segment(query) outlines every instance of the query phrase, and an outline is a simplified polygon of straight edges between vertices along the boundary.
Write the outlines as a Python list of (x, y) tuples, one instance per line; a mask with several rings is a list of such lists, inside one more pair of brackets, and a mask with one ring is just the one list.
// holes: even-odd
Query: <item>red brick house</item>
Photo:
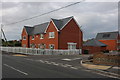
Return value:
[(107, 45), (95, 39), (93, 39), (86, 41), (83, 45), (83, 52), (81, 53), (86, 54), (94, 54), (100, 52), (102, 52), (106, 50)]
[(83, 37), (82, 30), (81, 32), (80, 26), (79, 26), (74, 18), (75, 17), (66, 17), (68, 18), (60, 19), (52, 19), (48, 22), (33, 26), (33, 27), (28, 26), (24, 26), (23, 30), (22, 31), (22, 47), (24, 47), (31, 48), (29, 47), (37, 48), (54, 49), (78, 49), (82, 47)]
[(113, 31), (115, 32), (108, 32), (98, 33), (96, 37), (96, 39), (103, 43), (107, 45), (107, 48), (106, 49), (110, 51), (120, 50), (120, 36), (118, 31)]

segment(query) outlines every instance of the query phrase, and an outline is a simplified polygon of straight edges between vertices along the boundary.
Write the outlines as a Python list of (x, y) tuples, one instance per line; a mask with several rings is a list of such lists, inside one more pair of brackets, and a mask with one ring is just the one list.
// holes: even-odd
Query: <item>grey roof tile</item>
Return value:
[(92, 39), (88, 41), (83, 44), (83, 46), (107, 46), (107, 45), (95, 39)]
[(26, 33), (27, 31), (28, 35), (32, 35), (33, 33), (33, 29), (35, 28), (28, 26), (24, 26), (26, 30)]
[(63, 27), (64, 27), (65, 24), (72, 18), (74, 17), (72, 16), (70, 17), (69, 17), (62, 19), (52, 19), (54, 23), (58, 29), (59, 30)]
[(34, 27), (33, 34), (37, 34), (44, 33), (44, 32), (47, 27), (49, 23), (50, 22), (47, 22), (45, 23), (33, 26)]
[[(113, 31), (115, 32), (108, 32), (98, 33), (96, 37), (97, 40), (108, 40), (117, 39), (119, 32), (117, 31)], [(108, 36), (107, 37), (107, 35), (108, 35)]]

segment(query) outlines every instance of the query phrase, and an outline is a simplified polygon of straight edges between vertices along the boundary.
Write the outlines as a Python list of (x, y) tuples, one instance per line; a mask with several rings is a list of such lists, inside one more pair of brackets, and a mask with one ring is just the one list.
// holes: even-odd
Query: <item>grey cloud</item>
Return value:
[[(47, 15), (42, 16), (31, 20), (27, 21), (12, 25), (5, 26), (4, 29), (8, 39), (20, 39), (21, 34), (23, 26), (26, 25), (33, 25), (38, 24), (49, 21), (51, 17), (52, 18), (62, 18), (72, 16), (74, 16), (78, 24), (82, 25), (82, 29), (84, 33), (84, 37), (85, 41), (86, 39), (95, 37), (95, 35), (99, 32), (112, 31), (117, 30), (118, 22), (117, 24), (117, 20), (118, 14), (117, 16), (118, 10), (117, 12), (118, 6), (118, 4), (116, 3), (111, 2), (107, 3), (99, 2), (82, 2), (84, 3), (77, 4), (73, 6), (60, 10), (56, 12), (51, 13)], [(61, 7), (67, 5), (73, 2), (54, 2), (50, 3), (42, 2), (27, 2), (21, 3), (21, 2), (19, 3), (4, 3), (4, 7), (3, 8), (4, 10), (8, 10), (8, 13), (5, 15), (3, 15), (3, 23), (9, 23), (21, 20), (27, 18), (47, 12)], [(9, 12), (13, 10), (11, 9), (15, 9), (13, 13), (11, 12)], [(9, 34), (10, 33), (12, 34)]]

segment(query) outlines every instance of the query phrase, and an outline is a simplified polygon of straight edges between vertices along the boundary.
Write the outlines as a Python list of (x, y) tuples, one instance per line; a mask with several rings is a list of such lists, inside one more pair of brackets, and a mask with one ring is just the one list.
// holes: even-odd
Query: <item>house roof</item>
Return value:
[(50, 22), (45, 22), (47, 23), (43, 23), (38, 25), (32, 26), (34, 27), (33, 34), (37, 34), (44, 33), (45, 30), (49, 23)]
[(102, 46), (100, 47), (104, 46), (108, 46), (107, 45), (95, 39), (92, 39), (88, 41), (83, 44), (83, 46)]
[[(28, 35), (32, 35), (37, 34), (44, 33), (49, 23), (50, 22), (45, 22), (47, 23), (44, 23), (37, 25), (32, 26), (34, 27), (24, 26), (28, 34)], [(71, 17), (69, 17), (62, 19), (52, 19), (54, 18), (51, 19), (57, 28), (58, 30), (62, 29), (65, 25), (66, 24), (72, 19), (70, 18), (73, 18), (73, 16)]]
[(35, 28), (28, 26), (24, 26), (24, 28), (25, 28), (28, 35), (32, 35), (33, 33), (33, 29)]
[(113, 31), (115, 32), (108, 32), (98, 33), (96, 37), (97, 40), (111, 40), (119, 38), (118, 37), (119, 32), (117, 31)]
[(70, 17), (69, 17), (62, 19), (52, 19), (52, 20), (58, 29), (58, 30), (62, 29), (65, 25), (66, 24), (71, 20), (72, 17), (73, 19), (73, 16)]
[(32, 35), (37, 34), (44, 33), (45, 30), (49, 23), (50, 22), (45, 22), (47, 23), (38, 24), (40, 25), (35, 25), (32, 27), (28, 26), (24, 26), (28, 34), (28, 35)]

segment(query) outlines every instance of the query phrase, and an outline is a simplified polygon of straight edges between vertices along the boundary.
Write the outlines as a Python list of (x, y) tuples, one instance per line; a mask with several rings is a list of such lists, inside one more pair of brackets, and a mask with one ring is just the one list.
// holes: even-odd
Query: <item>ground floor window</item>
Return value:
[(118, 50), (120, 50), (120, 44), (118, 47)]
[(43, 49), (47, 48), (46, 47), (46, 44), (42, 43), (43, 44), (38, 44), (38, 48)]
[(54, 49), (55, 48), (54, 44), (49, 44), (49, 49)]
[(24, 49), (26, 46), (26, 44), (23, 44)]
[(36, 47), (35, 44), (30, 44), (30, 48), (35, 48)]
[(68, 43), (68, 49), (76, 49), (76, 44), (78, 43)]

